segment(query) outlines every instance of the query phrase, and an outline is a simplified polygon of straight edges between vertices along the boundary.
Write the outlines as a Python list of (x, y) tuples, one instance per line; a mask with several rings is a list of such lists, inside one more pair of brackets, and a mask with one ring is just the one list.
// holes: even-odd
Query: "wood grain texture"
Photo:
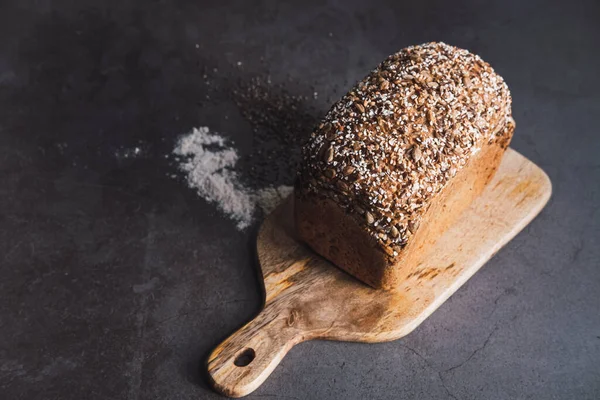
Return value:
[(219, 345), (209, 357), (207, 367), (214, 389), (228, 396), (240, 397), (251, 393), (264, 381), (292, 347), (305, 340), (320, 339), (367, 342), (379, 342), (397, 339), (409, 333), (434, 311), (478, 270), (489, 259), (532, 220), (546, 204), (551, 194), (551, 184), (545, 173), (534, 164), (513, 150), (508, 149), (497, 174), (482, 194), (452, 227), (435, 243), (395, 289), (386, 291), (371, 288), (332, 265), (297, 240), (293, 223), (293, 201), (291, 197), (276, 209), (265, 221), (258, 235), (258, 255), (264, 280), (265, 306), (259, 315)]

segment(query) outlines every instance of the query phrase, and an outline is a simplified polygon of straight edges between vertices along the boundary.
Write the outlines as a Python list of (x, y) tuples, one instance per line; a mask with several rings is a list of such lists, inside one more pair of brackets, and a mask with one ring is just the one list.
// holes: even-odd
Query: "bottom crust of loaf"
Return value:
[(492, 144), (486, 145), (475, 155), (468, 162), (432, 201), (422, 217), (420, 225), (409, 242), (396, 257), (391, 257), (386, 254), (379, 243), (363, 229), (359, 221), (327, 197), (311, 194), (295, 195), (295, 221), (299, 237), (319, 254), (360, 280), (375, 288), (391, 289), (414, 271), (421, 261), (426, 249), (440, 237), (459, 217), (480, 194), (493, 177), (511, 138), (514, 126), (510, 123)]

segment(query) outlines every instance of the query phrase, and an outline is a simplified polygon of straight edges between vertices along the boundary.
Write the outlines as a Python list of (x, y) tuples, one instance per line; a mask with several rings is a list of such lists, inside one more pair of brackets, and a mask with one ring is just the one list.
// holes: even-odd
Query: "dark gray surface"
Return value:
[[(236, 140), (248, 170), (243, 173), (251, 184), (290, 183), (293, 166), (281, 154), (297, 154), (297, 142), (329, 104), (387, 55), (404, 46), (439, 39), (477, 52), (505, 77), (513, 93), (517, 130), (512, 146), (546, 170), (554, 184), (554, 195), (542, 214), (414, 332), (400, 341), (375, 345), (314, 341), (295, 347), (267, 381), (249, 398), (344, 399), (380, 398), (600, 399), (600, 140), (597, 121), (600, 114), (600, 8), (596, 1), (544, 2), (394, 2), (374, 4), (367, 2), (300, 2), (296, 5), (185, 1), (20, 1), (2, 2), (0, 12), (0, 399), (183, 399), (218, 398), (202, 380), (203, 360), (209, 350), (259, 310), (261, 301), (253, 254), (255, 227), (243, 233), (185, 186), (182, 180), (169, 177), (176, 169), (167, 158), (177, 136), (196, 126), (207, 126)], [(232, 90), (270, 73), (273, 84), (261, 84), (259, 97), (238, 108)], [(260, 163), (250, 154), (268, 146), (275, 161)], [(122, 153), (138, 145), (143, 151), (140, 157), (125, 158)], [(298, 140), (285, 141), (279, 135), (288, 125)], [(263, 121), (251, 120), (252, 111), (271, 115)]]

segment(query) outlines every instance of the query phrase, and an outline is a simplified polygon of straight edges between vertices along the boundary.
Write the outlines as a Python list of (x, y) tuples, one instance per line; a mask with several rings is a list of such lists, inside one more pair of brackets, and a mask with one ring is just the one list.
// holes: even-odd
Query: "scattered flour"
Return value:
[[(125, 159), (137, 158), (143, 155), (144, 152), (142, 148), (138, 146), (131, 148), (129, 148), (121, 147), (116, 150), (114, 154), (116, 159), (120, 161), (124, 160)], [(65, 142), (63, 149), (67, 147)]]
[(216, 204), (218, 208), (236, 222), (238, 229), (242, 230), (250, 225), (254, 211), (254, 203), (250, 194), (239, 182), (237, 174), (233, 169), (238, 159), (237, 151), (231, 147), (227, 147), (225, 139), (217, 134), (211, 134), (207, 127), (195, 128), (188, 134), (180, 138), (173, 153), (182, 157), (179, 168), (187, 174), (187, 182), (190, 187), (196, 190), (199, 195), (210, 203)]
[(261, 189), (255, 194), (255, 201), (258, 206), (262, 210), (264, 214), (268, 214), (276, 208), (276, 206), (293, 192), (293, 186), (288, 186), (283, 185), (276, 187), (269, 187)]
[(239, 157), (235, 149), (227, 145), (226, 139), (215, 133), (211, 133), (208, 127), (198, 127), (180, 138), (173, 152), (177, 156), (180, 163), (178, 168), (185, 173), (187, 182), (190, 188), (195, 189), (199, 196), (218, 207), (225, 214), (236, 223), (239, 230), (243, 230), (251, 224), (257, 207), (265, 213), (272, 211), (293, 189), (289, 186), (269, 187), (253, 191), (243, 185), (234, 169)]

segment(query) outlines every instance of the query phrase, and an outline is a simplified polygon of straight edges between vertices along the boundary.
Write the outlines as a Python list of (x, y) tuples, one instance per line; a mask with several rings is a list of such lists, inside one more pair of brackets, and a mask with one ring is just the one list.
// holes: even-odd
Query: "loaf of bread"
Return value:
[(478, 195), (492, 178), (510, 141), (515, 126), (511, 114), (511, 97), (505, 82), (489, 65), (470, 52), (442, 43), (429, 43), (407, 48), (389, 57), (332, 107), (302, 150), (302, 160), (295, 188), (295, 220), (299, 237), (318, 253), (357, 278), (376, 288), (391, 288), (411, 274), (419, 264), (427, 247), (444, 233)]

